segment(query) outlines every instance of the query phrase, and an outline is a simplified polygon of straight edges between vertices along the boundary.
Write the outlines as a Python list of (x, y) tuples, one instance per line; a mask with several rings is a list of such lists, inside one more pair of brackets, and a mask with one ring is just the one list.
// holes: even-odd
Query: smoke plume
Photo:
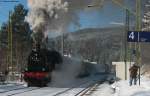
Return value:
[(36, 33), (37, 32), (42, 32), (45, 36), (46, 37), (48, 36), (49, 32), (66, 32), (69, 25), (71, 23), (75, 24), (76, 26), (80, 26), (79, 21), (78, 23), (79, 17), (77, 15), (77, 11), (83, 10), (85, 7), (86, 9), (89, 4), (98, 4), (104, 1), (105, 0), (28, 0), (28, 4), (29, 10), (28, 16), (26, 17), (26, 21), (28, 21), (30, 25), (32, 30)]
[(67, 2), (63, 2), (60, 0), (29, 0), (28, 7), (29, 5), (30, 10), (28, 16), (27, 15), (26, 19), (29, 23), (33, 32), (44, 32), (45, 37), (47, 34), (48, 36), (48, 32), (50, 31), (57, 30), (64, 27), (62, 26), (65, 25), (66, 25), (64, 21), (65, 15), (66, 14), (68, 9), (67, 6), (68, 8), (68, 4)]

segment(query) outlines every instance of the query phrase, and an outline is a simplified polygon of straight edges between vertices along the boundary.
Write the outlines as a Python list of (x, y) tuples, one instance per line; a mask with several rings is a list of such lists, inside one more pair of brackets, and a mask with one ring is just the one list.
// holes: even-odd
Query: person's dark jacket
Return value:
[(130, 77), (135, 78), (136, 78), (138, 70), (139, 67), (135, 65), (134, 65), (129, 69), (130, 73)]

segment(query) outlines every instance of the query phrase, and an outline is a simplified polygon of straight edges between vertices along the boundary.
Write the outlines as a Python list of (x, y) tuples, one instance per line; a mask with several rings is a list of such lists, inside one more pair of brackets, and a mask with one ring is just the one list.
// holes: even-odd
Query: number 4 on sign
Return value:
[(134, 32), (132, 32), (129, 34), (129, 38), (133, 40), (134, 38)]

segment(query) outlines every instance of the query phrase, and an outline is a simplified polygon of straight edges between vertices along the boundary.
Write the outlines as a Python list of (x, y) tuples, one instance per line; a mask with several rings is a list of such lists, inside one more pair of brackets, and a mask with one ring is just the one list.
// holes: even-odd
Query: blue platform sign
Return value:
[(141, 32), (133, 31), (129, 31), (127, 35), (127, 41), (130, 42), (150, 42), (150, 32), (140, 31)]
[(127, 37), (127, 41), (130, 42), (138, 42), (138, 39), (139, 33), (135, 31), (128, 31)]
[(150, 32), (139, 32), (139, 42), (150, 42)]

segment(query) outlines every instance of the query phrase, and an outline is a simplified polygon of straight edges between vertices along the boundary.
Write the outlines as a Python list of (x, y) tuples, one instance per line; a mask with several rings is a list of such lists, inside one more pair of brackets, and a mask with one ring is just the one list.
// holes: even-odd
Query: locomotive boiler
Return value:
[(59, 64), (62, 63), (62, 57), (60, 53), (54, 50), (49, 50), (46, 48), (42, 48), (41, 49), (40, 44), (35, 44), (33, 47), (33, 48), (28, 57), (28, 61), (27, 66), (24, 73), (24, 80), (28, 83), (26, 84), (30, 87), (31, 86), (35, 86), (42, 87), (47, 86), (48, 83), (51, 82), (51, 74), (54, 69), (55, 71), (55, 64)]

